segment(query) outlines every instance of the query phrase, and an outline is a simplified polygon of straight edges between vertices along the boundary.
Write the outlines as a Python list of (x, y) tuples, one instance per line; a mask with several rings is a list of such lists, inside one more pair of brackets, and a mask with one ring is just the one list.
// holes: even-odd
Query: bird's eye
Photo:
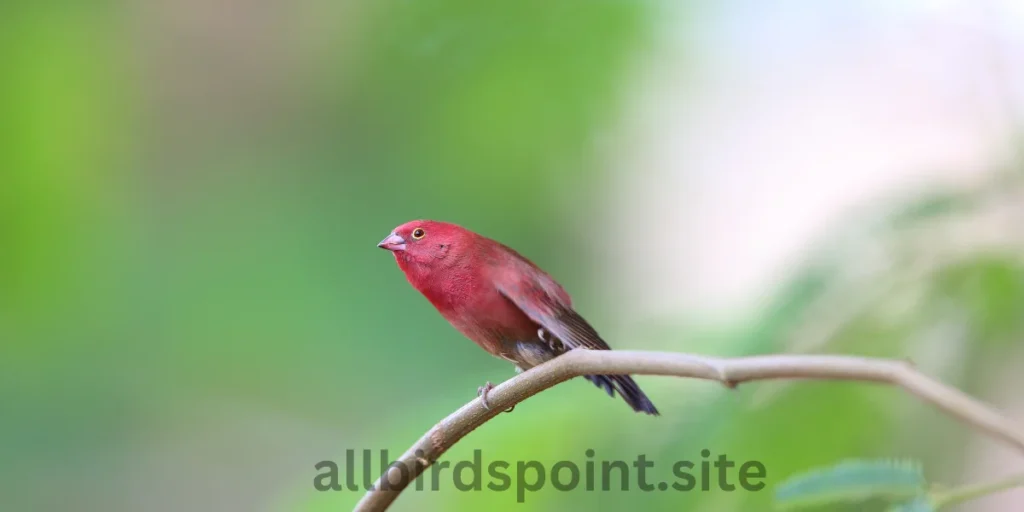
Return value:
[(412, 233), (412, 238), (417, 240), (422, 239), (425, 235), (425, 231), (421, 228), (416, 228)]

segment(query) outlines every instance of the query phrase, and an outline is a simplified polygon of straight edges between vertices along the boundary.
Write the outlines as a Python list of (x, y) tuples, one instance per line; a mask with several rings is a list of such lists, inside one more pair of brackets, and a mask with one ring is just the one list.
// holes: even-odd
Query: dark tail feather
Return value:
[(648, 414), (656, 416), (660, 414), (653, 404), (629, 375), (587, 375), (585, 378), (606, 391), (610, 396), (614, 396), (616, 391), (627, 403), (634, 411)]

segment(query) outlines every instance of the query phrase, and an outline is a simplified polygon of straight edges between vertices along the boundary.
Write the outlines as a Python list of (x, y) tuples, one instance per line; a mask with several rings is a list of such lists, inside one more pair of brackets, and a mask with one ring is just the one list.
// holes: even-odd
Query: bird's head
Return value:
[(453, 248), (465, 248), (472, 240), (472, 233), (462, 227), (449, 223), (427, 220), (415, 220), (403, 224), (397, 227), (383, 240), (377, 246), (392, 252), (400, 265), (416, 264), (430, 267), (449, 258)]

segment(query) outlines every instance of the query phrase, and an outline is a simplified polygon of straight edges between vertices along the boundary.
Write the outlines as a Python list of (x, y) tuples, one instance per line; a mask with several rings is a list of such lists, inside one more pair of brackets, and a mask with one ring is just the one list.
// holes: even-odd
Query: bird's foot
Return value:
[[(478, 387), (477, 395), (481, 398), (481, 402), (485, 409), (490, 410), (490, 405), (487, 399), (487, 396), (490, 390), (494, 388), (494, 385), (490, 381), (486, 381), (485, 385)], [(515, 405), (505, 410), (504, 412), (513, 412)]]
[(484, 386), (479, 386), (477, 392), (477, 396), (481, 398), (482, 405), (487, 409), (490, 409), (490, 406), (487, 400), (487, 393), (495, 386), (489, 381), (487, 381)]

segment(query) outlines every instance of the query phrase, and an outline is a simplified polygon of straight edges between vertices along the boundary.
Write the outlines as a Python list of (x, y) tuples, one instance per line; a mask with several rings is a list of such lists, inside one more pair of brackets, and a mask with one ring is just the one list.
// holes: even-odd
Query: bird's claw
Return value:
[(487, 399), (487, 395), (490, 390), (495, 386), (488, 380), (483, 386), (478, 387), (477, 396), (481, 398), (481, 402), (485, 409), (491, 409)]
[[(485, 409), (490, 410), (490, 405), (487, 399), (487, 396), (490, 390), (494, 388), (494, 385), (490, 381), (486, 381), (485, 385), (479, 387), (477, 391), (477, 395), (481, 398), (481, 403)], [(505, 410), (504, 412), (513, 412), (515, 405)]]

